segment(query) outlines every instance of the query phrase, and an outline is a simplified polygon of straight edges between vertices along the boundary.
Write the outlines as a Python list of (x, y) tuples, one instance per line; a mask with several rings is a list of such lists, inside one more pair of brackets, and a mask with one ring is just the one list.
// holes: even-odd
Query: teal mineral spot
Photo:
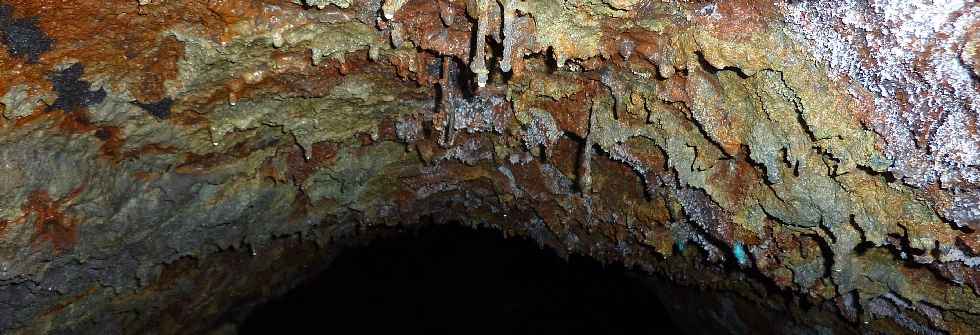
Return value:
[(733, 248), (733, 252), (736, 259), (739, 265), (744, 266), (749, 266), (749, 259), (744, 247), (740, 241), (735, 241)]
[(675, 241), (676, 247), (680, 253), (684, 253), (684, 252), (686, 248), (686, 240), (677, 240)]

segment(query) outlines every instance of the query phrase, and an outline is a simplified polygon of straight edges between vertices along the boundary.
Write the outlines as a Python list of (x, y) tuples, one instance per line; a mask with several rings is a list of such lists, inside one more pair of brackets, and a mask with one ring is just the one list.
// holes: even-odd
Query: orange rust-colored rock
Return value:
[(35, 232), (32, 241), (38, 245), (48, 241), (57, 252), (64, 252), (72, 248), (78, 241), (78, 220), (64, 213), (67, 207), (74, 204), (75, 199), (84, 191), (84, 186), (80, 186), (59, 199), (51, 199), (47, 191), (41, 190), (32, 192), (22, 209), (25, 215), (21, 220), (32, 219)]

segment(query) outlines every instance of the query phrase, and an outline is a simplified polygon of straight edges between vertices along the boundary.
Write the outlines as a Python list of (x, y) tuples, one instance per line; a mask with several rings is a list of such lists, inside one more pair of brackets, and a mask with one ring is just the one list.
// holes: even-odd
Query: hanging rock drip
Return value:
[(475, 51), (472, 59), (470, 63), (470, 68), (474, 75), (477, 85), (481, 88), (487, 85), (489, 71), (486, 66), (486, 38), (488, 34), (488, 28), (491, 5), (491, 0), (472, 0), (470, 8), (472, 8), (471, 16), (475, 17), (477, 21), (477, 28), (475, 38)]

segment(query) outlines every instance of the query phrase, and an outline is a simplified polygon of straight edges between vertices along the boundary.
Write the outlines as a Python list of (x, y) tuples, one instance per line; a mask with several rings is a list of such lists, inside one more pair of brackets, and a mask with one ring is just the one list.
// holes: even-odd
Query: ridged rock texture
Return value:
[(679, 287), (669, 293), (690, 302), (688, 315), (712, 312), (733, 333), (822, 334), (978, 334), (980, 327), (980, 93), (980, 7), (968, 0), (699, 1), (662, 0), (0, 0), (0, 333), (191, 333), (211, 330), (232, 315), (281, 292), (327, 264), (341, 246), (393, 227), (454, 222), (495, 227), (508, 236), (527, 236), (552, 249), (634, 266)]

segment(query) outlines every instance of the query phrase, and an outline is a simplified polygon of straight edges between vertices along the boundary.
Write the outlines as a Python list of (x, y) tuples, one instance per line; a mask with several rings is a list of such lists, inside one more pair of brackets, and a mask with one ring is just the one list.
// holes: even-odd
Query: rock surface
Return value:
[(893, 1), (419, 0), (75, 0), (0, 0), (0, 283), (0, 333), (181, 333), (209, 331), (224, 319), (286, 289), (329, 261), (336, 249), (391, 226), (458, 221), (530, 237), (553, 249), (636, 266), (685, 287), (711, 288), (718, 296), (663, 290), (740, 321), (732, 325), (772, 333), (858, 333), (974, 334), (980, 325), (980, 141), (978, 122), (980, 8), (972, 1)]

